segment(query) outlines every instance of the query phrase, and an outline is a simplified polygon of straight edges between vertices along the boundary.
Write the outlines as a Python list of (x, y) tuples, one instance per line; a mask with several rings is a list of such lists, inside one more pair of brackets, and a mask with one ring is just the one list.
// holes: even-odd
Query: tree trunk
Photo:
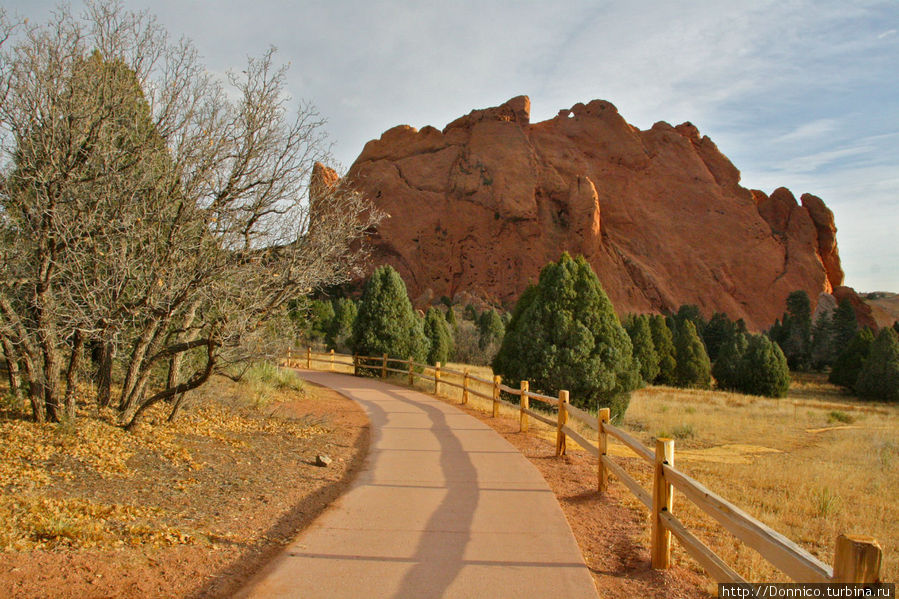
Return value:
[(18, 361), (18, 357), (11, 342), (8, 337), (4, 335), (0, 335), (0, 343), (3, 349), (9, 379), (10, 391), (15, 397), (21, 397), (21, 375)]
[(81, 331), (79, 330), (74, 333), (73, 344), (66, 374), (65, 407), (65, 417), (72, 421), (76, 416), (76, 405), (75, 388), (77, 381), (77, 373), (84, 343), (84, 337)]
[(111, 398), (112, 369), (115, 351), (114, 345), (110, 342), (105, 340), (101, 342), (100, 357), (97, 372), (97, 403), (100, 408), (104, 408), (109, 406)]
[(174, 387), (166, 389), (146, 399), (142, 399), (140, 403), (132, 405), (120, 416), (120, 422), (127, 430), (132, 430), (145, 410), (160, 401), (167, 400), (177, 395), (185, 393), (200, 386), (208, 380), (214, 369), (217, 358), (215, 351), (217, 346), (210, 338), (207, 342), (207, 363), (204, 370), (196, 372), (189, 380)]
[(135, 400), (135, 396), (134, 392), (141, 372), (144, 359), (159, 327), (159, 320), (157, 319), (146, 325), (145, 329), (136, 343), (132, 352), (127, 373), (124, 381), (119, 403), (119, 411), (126, 412), (134, 408)]

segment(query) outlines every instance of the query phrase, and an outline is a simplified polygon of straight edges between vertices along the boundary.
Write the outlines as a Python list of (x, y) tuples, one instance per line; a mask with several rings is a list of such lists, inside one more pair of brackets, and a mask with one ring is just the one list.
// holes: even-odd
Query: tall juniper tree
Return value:
[(529, 288), (518, 301), (499, 351), (493, 362), (494, 371), (513, 384), (520, 380), (529, 380), (533, 389), (552, 395), (563, 389), (569, 390), (572, 403), (583, 408), (609, 407), (616, 418), (623, 415), (629, 402), (629, 394), (639, 383), (639, 374), (632, 357), (632, 346), (593, 270), (583, 257), (572, 258), (565, 252), (557, 263), (550, 263), (542, 269), (537, 285)]

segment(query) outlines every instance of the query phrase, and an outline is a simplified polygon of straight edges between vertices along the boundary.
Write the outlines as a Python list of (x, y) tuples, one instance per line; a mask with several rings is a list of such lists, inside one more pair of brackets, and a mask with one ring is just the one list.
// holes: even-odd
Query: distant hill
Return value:
[(718, 310), (745, 320), (752, 329), (766, 328), (784, 312), (787, 294), (802, 288), (814, 302), (821, 292), (832, 293), (843, 281), (832, 213), (821, 199), (807, 193), (798, 200), (784, 187), (769, 194), (740, 187), (740, 171), (690, 122), (675, 127), (661, 121), (646, 131), (627, 124), (612, 104), (599, 100), (577, 104), (545, 122), (530, 123), (530, 100), (522, 95), (497, 107), (477, 110), (448, 124), (445, 128), (397, 126), (367, 144), (347, 175), (351, 183), (389, 215), (373, 235), (373, 265), (388, 263), (398, 269), (419, 305), (433, 298), (469, 293), (494, 302), (512, 303), (546, 263), (557, 259), (562, 251), (584, 255), (592, 265), (619, 313), (674, 310), (683, 303), (697, 304), (707, 316)]
[(872, 315), (879, 326), (891, 326), (895, 321), (899, 320), (899, 294), (888, 292), (874, 292), (861, 294), (862, 299), (872, 308)]

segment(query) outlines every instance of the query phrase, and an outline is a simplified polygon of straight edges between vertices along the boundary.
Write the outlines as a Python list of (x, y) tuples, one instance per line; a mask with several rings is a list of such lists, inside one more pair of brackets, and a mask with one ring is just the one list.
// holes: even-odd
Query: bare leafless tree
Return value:
[[(358, 194), (336, 183), (309, 188), (314, 163), (328, 159), (322, 119), (310, 104), (293, 107), (284, 90), (285, 69), (274, 64), (273, 49), (219, 83), (204, 69), (189, 41), (173, 42), (149, 14), (127, 12), (117, 3), (97, 2), (78, 18), (62, 7), (47, 25), (27, 25), (16, 31), (5, 22), (0, 37), (11, 36), (0, 52), (0, 133), (5, 160), (0, 191), (0, 336), (21, 368), (36, 420), (74, 417), (76, 396), (72, 393), (85, 347), (97, 355), (97, 402), (118, 407), (122, 424), (130, 427), (151, 404), (172, 399), (204, 383), (238, 347), (244, 355), (269, 318), (291, 300), (355, 276), (361, 257), (358, 241), (379, 216)], [(114, 371), (122, 374), (117, 400), (110, 401)]]

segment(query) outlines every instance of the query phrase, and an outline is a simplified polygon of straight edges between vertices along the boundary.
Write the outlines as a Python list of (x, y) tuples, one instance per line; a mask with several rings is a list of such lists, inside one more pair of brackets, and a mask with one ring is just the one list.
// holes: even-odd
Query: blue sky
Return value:
[[(173, 35), (191, 37), (211, 70), (224, 73), (274, 45), (280, 61), (291, 64), (288, 87), (292, 96), (312, 101), (327, 119), (336, 161), (348, 168), (368, 140), (397, 124), (442, 126), (458, 116), (524, 94), (531, 96), (533, 122), (553, 117), (559, 109), (598, 98), (612, 101), (628, 121), (644, 130), (660, 119), (675, 124), (689, 120), (714, 141), (742, 172), (742, 185), (769, 193), (779, 186), (820, 196), (835, 213), (846, 282), (860, 291), (899, 290), (899, 6), (897, 0), (859, 1), (793, 0), (763, 1), (597, 1), (543, 2), (517, 1), (392, 2), (323, 0), (302, 2), (185, 0), (127, 1), (128, 8), (152, 11)], [(38, 0), (4, 0), (9, 12), (43, 22), (56, 2)]]

